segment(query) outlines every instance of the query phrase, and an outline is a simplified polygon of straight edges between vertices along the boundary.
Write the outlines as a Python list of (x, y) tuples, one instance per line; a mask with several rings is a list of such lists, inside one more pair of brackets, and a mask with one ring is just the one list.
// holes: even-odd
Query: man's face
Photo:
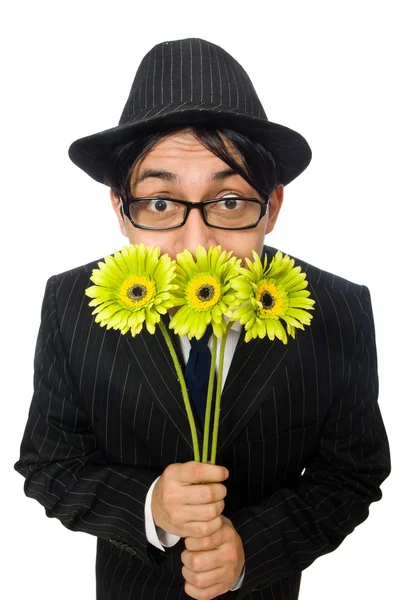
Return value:
[[(231, 193), (247, 197), (258, 197), (258, 193), (239, 174), (232, 174), (221, 180), (211, 182), (212, 175), (230, 167), (205, 147), (189, 132), (179, 132), (162, 140), (145, 155), (136, 166), (131, 178), (131, 191), (134, 197), (150, 197), (158, 195), (194, 202), (200, 202), (211, 199), (216, 199)], [(141, 243), (160, 247), (162, 253), (166, 252), (173, 258), (182, 250), (187, 249), (194, 253), (199, 243), (207, 249), (212, 245), (219, 245), (227, 251), (232, 250), (235, 255), (243, 259), (247, 257), (252, 258), (252, 249), (261, 255), (265, 233), (273, 230), (283, 199), (283, 186), (279, 185), (273, 192), (270, 198), (270, 216), (266, 227), (267, 216), (263, 217), (257, 226), (253, 229), (230, 231), (209, 227), (204, 223), (201, 213), (197, 210), (192, 210), (185, 224), (179, 228), (163, 231), (146, 230), (134, 227), (127, 217), (122, 218), (120, 214), (120, 202), (111, 191), (112, 203), (118, 217), (122, 233), (127, 236), (131, 244)], [(138, 178), (148, 169), (172, 173), (175, 177), (175, 181), (155, 176), (150, 176), (135, 184)], [(233, 150), (234, 158), (241, 162), (236, 152)], [(231, 145), (225, 140), (231, 150)]]

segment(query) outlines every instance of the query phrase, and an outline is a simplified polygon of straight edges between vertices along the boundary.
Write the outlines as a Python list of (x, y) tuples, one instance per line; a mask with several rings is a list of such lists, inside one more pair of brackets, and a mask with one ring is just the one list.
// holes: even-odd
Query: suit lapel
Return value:
[[(282, 371), (280, 367), (286, 360), (290, 344), (285, 345), (278, 339), (272, 341), (267, 338), (252, 340), (248, 343), (244, 342), (245, 331), (242, 327), (239, 339), (229, 370), (222, 394), (220, 423), (218, 437), (218, 453), (224, 451), (233, 441), (256, 412), (261, 404), (265, 402), (278, 376)], [(266, 252), (268, 258), (268, 265), (278, 250), (272, 247), (264, 246), (261, 257), (262, 263)]]
[(290, 347), (279, 340), (270, 341), (268, 338), (252, 340), (248, 343), (244, 342), (245, 331), (242, 329), (237, 347), (225, 382), (221, 403), (221, 413), (218, 440), (218, 453), (224, 451), (233, 441), (259, 408), (262, 403), (266, 401), (271, 390), (277, 378), (282, 371), (280, 367), (285, 361)]
[[(136, 338), (126, 335), (122, 335), (122, 345), (124, 349), (139, 367), (143, 380), (152, 393), (155, 401), (162, 412), (173, 424), (178, 432), (193, 452), (190, 429), (180, 386), (172, 359), (162, 334), (157, 326), (155, 335), (149, 334), (144, 326), (141, 333)], [(169, 329), (170, 336), (177, 353), (183, 371), (184, 364), (180, 349), (179, 338)], [(202, 435), (199, 421), (195, 414), (197, 435), (201, 447), (202, 441)]]

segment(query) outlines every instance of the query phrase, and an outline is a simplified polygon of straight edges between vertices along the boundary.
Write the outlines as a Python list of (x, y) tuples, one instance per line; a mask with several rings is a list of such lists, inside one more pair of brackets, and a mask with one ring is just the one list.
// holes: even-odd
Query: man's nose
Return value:
[(201, 211), (196, 208), (192, 208), (189, 214), (185, 225), (180, 228), (180, 236), (178, 236), (178, 252), (187, 249), (193, 254), (194, 254), (198, 245), (201, 245), (207, 248), (211, 245), (215, 245), (217, 244), (215, 235), (216, 229), (206, 225)]

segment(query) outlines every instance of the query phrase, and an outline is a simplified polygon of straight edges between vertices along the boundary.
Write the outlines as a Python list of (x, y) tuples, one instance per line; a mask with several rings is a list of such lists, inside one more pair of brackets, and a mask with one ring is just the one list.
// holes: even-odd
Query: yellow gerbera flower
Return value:
[(116, 250), (113, 256), (106, 256), (103, 262), (98, 263), (99, 269), (94, 269), (90, 279), (96, 284), (86, 289), (86, 295), (94, 299), (89, 302), (89, 306), (97, 307), (93, 312), (96, 316), (95, 321), (109, 329), (119, 330), (124, 334), (130, 331), (133, 337), (140, 333), (144, 323), (151, 334), (155, 334), (155, 326), (160, 320), (160, 314), (166, 314), (169, 308), (173, 306), (173, 292), (177, 287), (174, 282), (176, 263), (166, 254), (160, 255), (160, 248), (141, 245), (124, 246), (120, 252)]
[(187, 334), (190, 340), (193, 336), (199, 339), (203, 336), (208, 325), (212, 325), (214, 335), (219, 339), (226, 331), (226, 324), (224, 315), (230, 312), (230, 309), (238, 306), (242, 303), (236, 299), (236, 295), (230, 283), (233, 278), (239, 275), (238, 267), (242, 261), (236, 257), (232, 257), (232, 252), (227, 252), (219, 246), (211, 246), (207, 252), (201, 245), (196, 248), (196, 261), (190, 251), (185, 250), (177, 255), (177, 261), (175, 282), (178, 287), (175, 296), (174, 304), (181, 307), (170, 321), (170, 328), (174, 329), (175, 333), (182, 336)]
[[(254, 262), (245, 259), (249, 269), (239, 268), (241, 275), (232, 281), (232, 285), (236, 292), (236, 296), (242, 301), (248, 301), (231, 315), (231, 320), (239, 320), (241, 324), (245, 326), (245, 342), (257, 337), (263, 338), (267, 335), (272, 341), (276, 337), (286, 344), (287, 340), (287, 334), (295, 338), (295, 328), (304, 329), (304, 325), (310, 325), (312, 315), (307, 310), (313, 310), (314, 301), (309, 297), (310, 293), (305, 289), (308, 284), (305, 273), (301, 273), (301, 267), (294, 267), (294, 260), (278, 251), (268, 266), (266, 255), (263, 266), (257, 253), (253, 251)], [(286, 321), (286, 332), (281, 320)]]

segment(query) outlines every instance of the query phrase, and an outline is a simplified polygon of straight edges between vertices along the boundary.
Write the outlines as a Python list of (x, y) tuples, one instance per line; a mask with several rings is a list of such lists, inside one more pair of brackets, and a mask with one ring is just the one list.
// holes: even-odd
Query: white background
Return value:
[[(14, 470), (32, 393), (33, 356), (45, 283), (51, 275), (102, 257), (125, 244), (110, 206), (108, 189), (89, 178), (69, 161), (67, 150), (73, 140), (116, 125), (141, 58), (158, 42), (197, 36), (222, 46), (248, 70), (269, 118), (302, 132), (312, 147), (313, 159), (308, 169), (285, 189), (285, 202), (275, 230), (266, 240), (271, 245), (360, 284), (366, 284), (371, 292), (377, 333), (381, 407), (393, 450), (396, 439), (395, 375), (395, 286), (396, 120), (396, 55), (393, 1), (301, 1), (190, 2), (76, 1), (9, 1), (1, 16), (2, 91), (1, 126), (2, 357), (1, 513), (3, 557), (0, 596), (9, 599), (86, 599), (95, 598), (95, 539), (84, 533), (71, 533), (56, 520), (46, 518), (43, 507), (23, 494), (23, 479)], [(371, 506), (369, 518), (333, 553), (317, 560), (303, 575), (300, 599), (307, 600), (391, 598), (395, 590), (396, 483), (392, 475), (382, 486), (384, 498)]]

